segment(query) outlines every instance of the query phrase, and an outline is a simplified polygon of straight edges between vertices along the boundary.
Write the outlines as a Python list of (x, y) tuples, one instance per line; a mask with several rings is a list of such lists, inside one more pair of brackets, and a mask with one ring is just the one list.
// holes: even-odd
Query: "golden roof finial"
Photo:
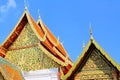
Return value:
[(93, 39), (92, 30), (92, 24), (90, 22), (90, 39), (92, 40)]
[(26, 0), (24, 0), (24, 7), (26, 11), (27, 9), (27, 7)]
[(40, 10), (38, 8), (38, 19), (41, 19), (40, 14)]

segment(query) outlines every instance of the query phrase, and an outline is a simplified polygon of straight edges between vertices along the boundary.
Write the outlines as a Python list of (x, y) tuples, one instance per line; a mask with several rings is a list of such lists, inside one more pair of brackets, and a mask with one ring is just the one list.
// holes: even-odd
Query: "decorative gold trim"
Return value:
[(64, 57), (54, 46), (53, 49), (62, 59), (64, 59), (66, 64), (74, 65), (73, 64), (72, 62), (68, 60), (68, 56)]
[[(40, 23), (42, 28), (45, 33), (48, 31), (45, 29), (45, 27), (47, 25), (43, 24), (43, 23), (41, 19), (39, 18), (38, 17), (38, 22), (36, 23)], [(52, 40), (49, 34), (47, 36), (52, 43), (53, 45), (58, 46), (59, 45), (58, 41), (57, 44)]]
[(19, 35), (15, 30), (15, 34), (18, 36)]
[[(48, 33), (47, 36), (51, 43), (54, 45), (53, 50), (63, 59), (65, 60), (65, 64), (70, 64), (72, 67), (73, 63), (70, 60), (68, 60), (68, 58), (69, 57), (67, 53), (66, 50), (64, 50), (67, 56), (66, 57), (62, 55), (62, 53), (59, 52), (55, 47), (57, 47), (58, 45), (61, 45), (63, 47), (63, 45), (60, 44), (59, 38), (57, 39), (57, 43), (54, 42)], [(47, 27), (46, 27), (46, 25), (43, 24), (42, 20), (41, 21), (40, 14), (39, 14), (38, 21), (37, 21), (37, 24), (40, 24), (41, 25), (41, 27), (45, 33), (48, 31), (46, 30)], [(45, 27), (46, 27), (46, 28)]]
[(47, 31), (46, 30), (43, 26), (44, 26), (41, 19), (40, 18), (40, 13), (39, 15), (38, 21), (41, 25), (41, 29), (42, 28), (45, 34), (43, 38), (44, 40), (42, 42), (46, 40), (47, 35)]
[(60, 66), (60, 73), (61, 73), (60, 78), (61, 80), (65, 80), (63, 78), (64, 74), (62, 68)]
[(67, 63), (61, 61), (58, 59), (48, 51), (40, 44), (38, 42), (39, 47), (46, 55), (59, 64), (63, 66), (67, 66), (69, 64), (65, 64)]
[(29, 48), (32, 48), (38, 46), (38, 44), (34, 44), (32, 45), (26, 46), (15, 48), (9, 48), (8, 51), (17, 50)]

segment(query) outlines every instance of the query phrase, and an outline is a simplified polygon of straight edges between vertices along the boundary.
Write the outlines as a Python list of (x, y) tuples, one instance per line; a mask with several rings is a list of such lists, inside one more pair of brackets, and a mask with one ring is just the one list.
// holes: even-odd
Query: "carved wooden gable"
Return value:
[[(99, 51), (100, 50), (95, 49), (91, 51), (90, 51), (86, 57), (87, 58), (83, 60), (82, 64), (83, 65), (79, 65), (80, 67), (80, 68), (79, 68), (77, 73), (75, 75), (75, 80), (79, 79), (82, 80), (92, 80), (90, 79), (99, 80), (113, 80), (113, 71), (117, 72), (115, 68), (114, 69), (113, 65), (111, 65)], [(82, 67), (81, 69), (81, 66), (83, 66)], [(117, 74), (116, 72), (115, 74)]]
[(89, 42), (86, 46), (81, 54), (78, 58), (77, 60), (69, 71), (63, 78), (65, 80), (119, 80), (119, 74), (120, 68), (118, 64), (106, 53), (94, 39), (93, 37), (92, 37)]
[(33, 31), (30, 24), (28, 23), (27, 23), (24, 28), (21, 32), (17, 39), (15, 40), (9, 48), (9, 51), (8, 49), (7, 54), (5, 58), (9, 60), (11, 62), (20, 67), (22, 70), (27, 71), (33, 70), (37, 70), (45, 68), (55, 68), (59, 67), (59, 64), (58, 64), (50, 58), (45, 54), (44, 53), (40, 48), (38, 45), (38, 44), (40, 45), (39, 39), (38, 39), (36, 35)]

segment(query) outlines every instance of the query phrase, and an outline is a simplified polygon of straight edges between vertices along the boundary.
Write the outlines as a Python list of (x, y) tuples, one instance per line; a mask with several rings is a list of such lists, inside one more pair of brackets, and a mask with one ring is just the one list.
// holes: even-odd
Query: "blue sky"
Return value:
[[(93, 35), (98, 44), (119, 64), (120, 64), (120, 57), (119, 59), (120, 53), (120, 36), (119, 38), (120, 30), (120, 0), (27, 0), (27, 6), (30, 13), (36, 22), (37, 21), (38, 15), (38, 9), (40, 10), (40, 14), (43, 21), (48, 27), (56, 37), (60, 36), (60, 40), (63, 44), (69, 55), (72, 59), (74, 61), (76, 61), (77, 58), (81, 53), (83, 49), (82, 50), (82, 45), (83, 41), (86, 45), (88, 43), (89, 39), (89, 30), (90, 22), (92, 25)], [(18, 21), (24, 11), (24, 1), (22, 0), (2, 0), (4, 1), (0, 1), (0, 41), (1, 45), (2, 43), (9, 34), (13, 28), (14, 28)]]

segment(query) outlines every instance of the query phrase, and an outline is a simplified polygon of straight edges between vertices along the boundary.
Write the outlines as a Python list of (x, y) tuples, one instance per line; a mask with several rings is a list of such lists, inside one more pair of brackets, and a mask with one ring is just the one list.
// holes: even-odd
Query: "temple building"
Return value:
[(73, 63), (65, 49), (61, 43), (59, 39), (56, 38), (48, 28), (42, 21), (39, 14), (38, 19), (36, 23), (30, 14), (27, 8), (25, 6), (25, 9), (20, 19), (10, 34), (2, 44), (1, 43), (0, 50), (0, 80), (120, 80), (120, 67), (98, 44), (93, 37), (91, 29), (90, 30), (90, 40), (88, 44), (85, 47), (83, 51), (77, 60), (73, 65)]
[(27, 8), (25, 8), (25, 10), (23, 14), (17, 24), (13, 30), (7, 38), (3, 43), (1, 46), (0, 55), (10, 62), (11, 63), (12, 63), (16, 66), (17, 66), (24, 72), (34, 71), (47, 69), (58, 68), (58, 74), (56, 75), (65, 75), (69, 70), (72, 66), (73, 64), (71, 60), (68, 55), (68, 54), (59, 40), (60, 39), (55, 38), (55, 37), (47, 27), (42, 21), (39, 15), (38, 21), (36, 23), (29, 13)]
[(79, 57), (78, 58), (77, 60), (67, 74), (64, 76), (63, 77), (64, 80), (120, 80), (120, 66), (105, 52), (95, 40), (92, 35), (91, 29), (90, 31), (90, 40)]

